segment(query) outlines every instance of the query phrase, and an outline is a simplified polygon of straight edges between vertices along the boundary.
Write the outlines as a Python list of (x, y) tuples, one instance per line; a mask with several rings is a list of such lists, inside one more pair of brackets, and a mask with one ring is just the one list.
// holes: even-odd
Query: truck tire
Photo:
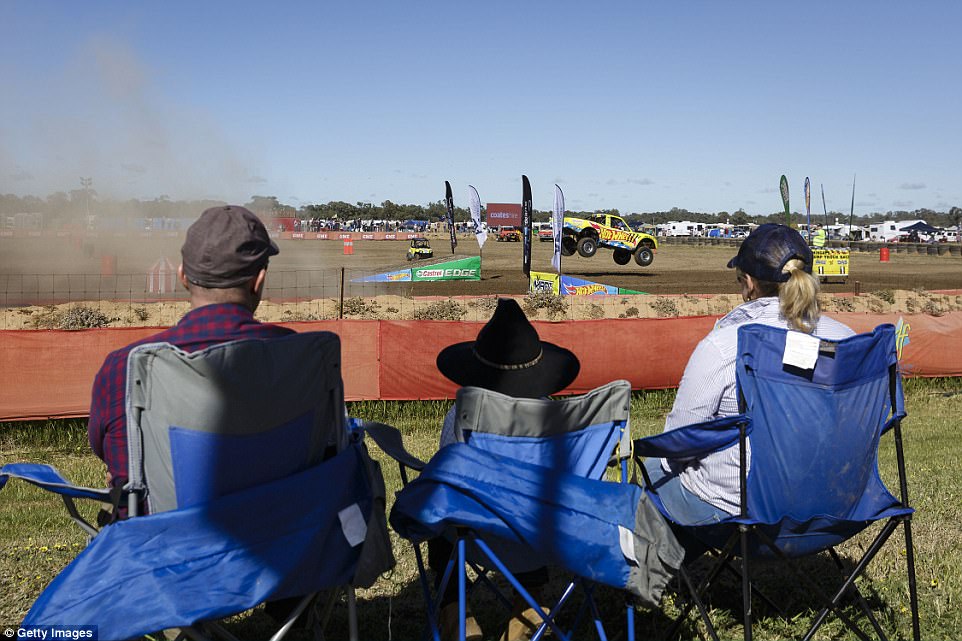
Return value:
[(630, 261), (632, 256), (630, 252), (624, 249), (614, 249), (613, 254), (612, 254), (614, 262), (619, 265), (627, 265)]
[(591, 236), (585, 236), (578, 241), (577, 246), (577, 251), (582, 257), (589, 258), (595, 255), (597, 248), (597, 240)]
[(576, 251), (576, 243), (575, 239), (571, 236), (563, 236), (561, 244), (561, 254), (564, 256), (569, 256), (573, 255)]
[(634, 255), (635, 261), (640, 267), (648, 267), (653, 261), (654, 257), (654, 253), (648, 246), (640, 246), (636, 251)]

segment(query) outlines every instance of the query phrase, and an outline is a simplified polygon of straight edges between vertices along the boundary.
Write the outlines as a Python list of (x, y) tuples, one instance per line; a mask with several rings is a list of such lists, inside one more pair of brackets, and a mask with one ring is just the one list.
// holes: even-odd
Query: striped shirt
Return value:
[[(717, 322), (714, 329), (698, 344), (688, 362), (678, 389), (673, 407), (666, 420), (665, 431), (726, 416), (738, 415), (735, 362), (737, 354), (737, 328), (742, 325), (755, 323), (788, 329), (787, 321), (780, 315), (778, 297), (765, 297), (742, 304)], [(666, 472), (680, 476), (683, 487), (709, 504), (732, 514), (739, 513), (739, 452), (737, 445), (699, 458), (663, 460), (662, 465)], [(823, 339), (838, 340), (851, 336), (855, 333), (845, 325), (822, 314), (813, 334)], [(748, 452), (750, 466), (750, 446)]]
[(94, 380), (88, 428), (88, 440), (95, 454), (105, 462), (114, 486), (122, 487), (128, 479), (128, 456), (125, 400), (128, 353), (136, 346), (147, 343), (160, 342), (170, 343), (188, 352), (195, 352), (213, 345), (244, 338), (268, 338), (292, 334), (293, 330), (275, 325), (259, 323), (248, 308), (238, 304), (213, 304), (192, 309), (174, 326), (162, 332), (140, 340), (109, 354)]

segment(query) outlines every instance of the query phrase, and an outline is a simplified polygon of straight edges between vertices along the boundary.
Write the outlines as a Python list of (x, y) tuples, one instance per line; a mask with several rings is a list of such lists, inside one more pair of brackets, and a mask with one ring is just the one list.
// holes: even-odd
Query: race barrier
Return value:
[[(79, 417), (88, 415), (92, 380), (108, 352), (156, 333), (160, 328), (110, 328), (74, 331), (52, 330), (0, 330), (0, 421)], [(482, 324), (477, 322), (358, 320), (281, 323), (298, 331), (335, 331), (342, 339), (342, 369), (347, 400), (453, 399), (457, 387), (438, 373), (434, 358), (443, 347), (456, 342), (473, 340)], [(663, 319), (614, 319), (533, 323), (543, 339), (567, 347), (577, 354), (582, 363), (580, 375), (563, 393), (582, 393), (618, 377), (630, 380), (634, 389), (661, 389), (677, 387), (689, 356), (699, 340), (711, 330), (717, 315)], [(882, 322), (898, 326), (899, 350), (904, 374), (917, 377), (962, 376), (962, 312), (951, 312), (942, 316), (844, 313), (830, 314), (860, 332), (869, 331)]]

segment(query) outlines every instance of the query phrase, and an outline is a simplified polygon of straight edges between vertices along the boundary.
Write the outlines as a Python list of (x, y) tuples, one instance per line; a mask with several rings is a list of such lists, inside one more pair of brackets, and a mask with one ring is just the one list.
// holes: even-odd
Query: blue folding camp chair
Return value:
[[(893, 325), (882, 325), (872, 332), (837, 341), (820, 340), (814, 368), (804, 369), (786, 356), (786, 330), (760, 325), (739, 327), (736, 378), (742, 414), (685, 427), (635, 441), (635, 454), (644, 457), (689, 458), (737, 445), (740, 449), (740, 514), (711, 525), (695, 526), (673, 519), (644, 474), (651, 496), (663, 515), (680, 529), (715, 551), (717, 562), (698, 587), (694, 589), (684, 568), (681, 573), (693, 597), (666, 636), (671, 638), (695, 606), (713, 639), (717, 637), (701, 599), (724, 568), (740, 567), (745, 639), (752, 635), (752, 594), (751, 559), (780, 560), (823, 605), (804, 638), (810, 639), (832, 612), (861, 639), (869, 638), (843, 607), (847, 599), (854, 599), (879, 638), (886, 636), (855, 583), (891, 535), (902, 524), (904, 531), (913, 638), (920, 638), (911, 526), (900, 424), (905, 415)], [(792, 561), (827, 550), (843, 575), (831, 597)], [(890, 494), (879, 475), (877, 461), (881, 436), (893, 431), (901, 499)], [(835, 547), (878, 521), (884, 524), (852, 571), (845, 571)]]
[[(539, 639), (550, 628), (559, 639), (570, 639), (571, 631), (561, 629), (556, 616), (580, 584), (586, 597), (570, 628), (576, 631), (585, 612), (589, 611), (600, 639), (607, 638), (598, 608), (592, 597), (596, 582), (622, 589), (642, 603), (654, 606), (682, 557), (679, 543), (636, 485), (601, 480), (610, 461), (621, 466), (622, 480), (626, 479), (628, 461), (630, 390), (628, 381), (615, 381), (583, 395), (559, 400), (515, 398), (476, 387), (461, 387), (456, 398), (455, 443), (444, 448), (426, 465), (404, 451), (397, 430), (381, 425), (365, 426), (378, 445), (399, 462), (405, 487), (399, 492), (391, 513), (391, 525), (401, 536), (413, 542), (427, 608), (428, 623), (433, 639), (439, 641), (438, 604), (449, 581), (458, 581), (460, 637), (465, 638), (466, 597), (469, 590), (465, 563), (474, 567), (479, 582), (494, 590), (503, 606), (512, 605), (487, 577), (485, 569), (496, 568), (535, 613), (541, 613), (540, 605), (516, 578), (515, 573), (545, 566), (560, 567), (578, 577), (564, 589), (558, 602), (543, 616), (532, 638)], [(418, 544), (438, 536), (448, 537), (456, 545), (433, 598)], [(628, 639), (634, 639), (633, 604), (627, 607)], [(409, 484), (405, 467), (422, 472)]]
[[(49, 465), (9, 464), (0, 469), (0, 488), (9, 476), (20, 478), (62, 495), (72, 514), (93, 537), (90, 543), (42, 593), (24, 620), (23, 626), (97, 625), (100, 638), (124, 639), (175, 627), (188, 637), (223, 636), (224, 629), (211, 622), (272, 600), (301, 597), (273, 638), (283, 637), (321, 589), (370, 584), (394, 563), (386, 528), (383, 480), (378, 465), (368, 457), (361, 432), (346, 425), (338, 336), (328, 332), (310, 332), (266, 340), (248, 339), (221, 344), (189, 354), (167, 343), (146, 344), (131, 351), (128, 362), (127, 421), (130, 460), (129, 481), (123, 489), (131, 517), (99, 530), (81, 518), (72, 501), (78, 497), (117, 502), (116, 492), (74, 487)], [(352, 639), (357, 637), (352, 591), (348, 588), (349, 622)], [(146, 505), (150, 514), (137, 516), (141, 505)]]

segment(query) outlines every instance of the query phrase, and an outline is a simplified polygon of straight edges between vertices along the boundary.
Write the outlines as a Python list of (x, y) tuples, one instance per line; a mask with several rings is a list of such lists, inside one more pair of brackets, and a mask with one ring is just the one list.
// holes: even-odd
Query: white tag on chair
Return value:
[(786, 335), (785, 349), (783, 355), (783, 364), (806, 370), (814, 369), (818, 356), (820, 340), (816, 337), (799, 331), (789, 331)]
[(359, 505), (355, 503), (339, 511), (338, 515), (344, 535), (350, 546), (355, 547), (360, 544), (365, 540), (367, 528), (366, 522), (360, 509)]
[(619, 543), (623, 555), (636, 566), (640, 565), (636, 554), (634, 540), (634, 533), (630, 530), (619, 524)]

